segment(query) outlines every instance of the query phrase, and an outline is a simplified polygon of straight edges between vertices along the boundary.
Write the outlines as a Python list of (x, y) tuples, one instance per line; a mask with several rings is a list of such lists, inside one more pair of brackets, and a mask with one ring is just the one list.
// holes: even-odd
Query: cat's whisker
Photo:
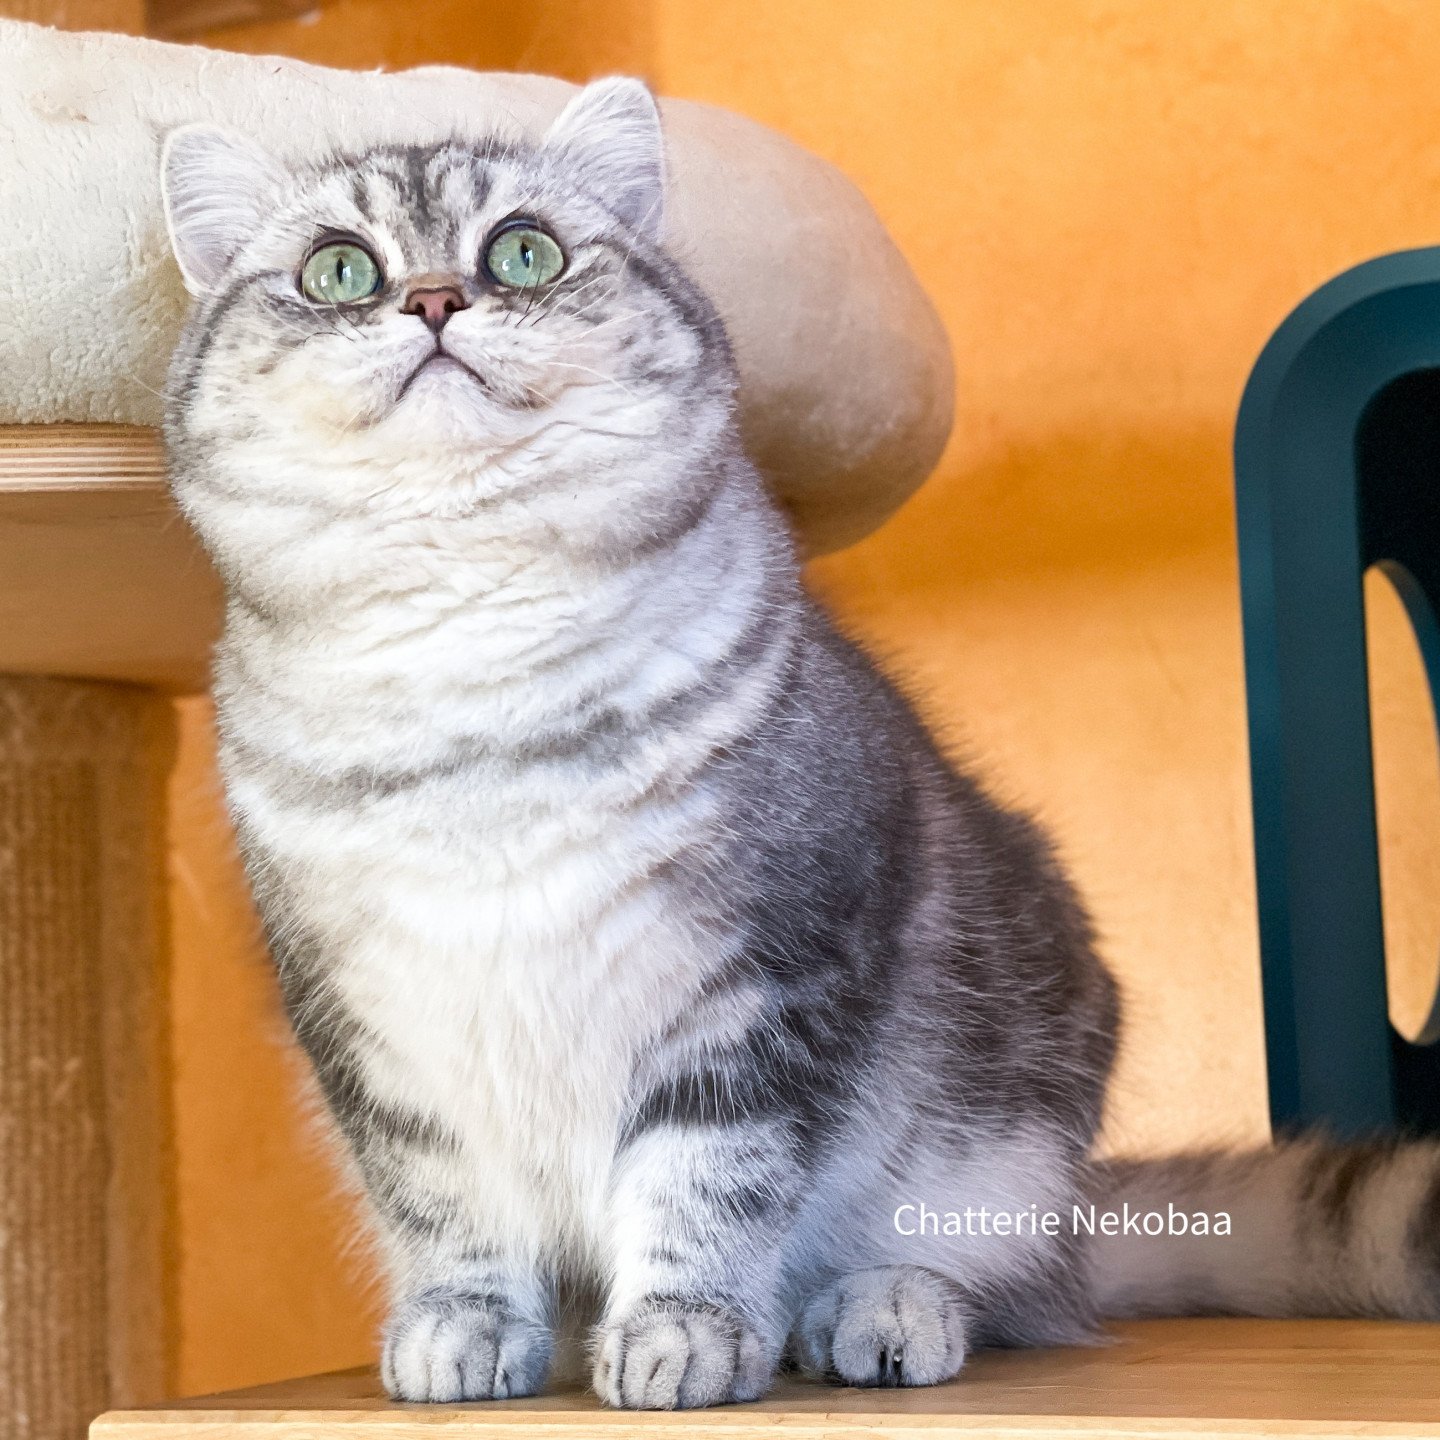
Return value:
[(631, 311), (614, 315), (587, 328), (584, 333), (582, 339), (589, 342), (604, 336), (609, 331), (631, 324), (638, 319), (644, 318), (644, 311)]
[[(561, 305), (572, 303), (594, 286), (605, 281), (610, 278), (602, 273), (592, 277), (573, 289), (562, 294), (556, 291), (556, 304), (550, 308), (550, 313), (573, 313), (567, 310), (562, 310)], [(583, 309), (574, 313), (586, 313)]]
[(552, 368), (571, 370), (592, 375), (599, 383), (619, 389), (632, 399), (639, 399), (638, 393), (617, 378), (591, 367), (572, 362), (564, 362), (552, 359), (546, 363)]
[(137, 386), (151, 395), (162, 400), (167, 399), (165, 392), (152, 386), (135, 374), (127, 377), (128, 383)]

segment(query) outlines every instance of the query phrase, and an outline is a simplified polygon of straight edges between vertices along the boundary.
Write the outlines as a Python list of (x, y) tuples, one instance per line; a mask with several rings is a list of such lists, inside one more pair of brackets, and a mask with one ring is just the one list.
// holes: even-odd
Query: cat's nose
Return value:
[(413, 288), (405, 297), (403, 313), (420, 316), (431, 330), (438, 335), (453, 314), (468, 307), (468, 302), (458, 288), (452, 286), (432, 287)]

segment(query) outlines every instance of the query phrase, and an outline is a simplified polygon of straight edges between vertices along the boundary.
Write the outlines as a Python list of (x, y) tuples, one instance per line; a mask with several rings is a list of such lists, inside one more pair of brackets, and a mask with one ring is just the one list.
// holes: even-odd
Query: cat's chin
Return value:
[(425, 365), (412, 376), (400, 393), (386, 428), (414, 434), (418, 431), (428, 440), (462, 439), (469, 441), (492, 434), (496, 425), (496, 404), (482, 379), (471, 369), (458, 360), (442, 358)]
[(450, 352), (436, 352), (416, 367), (402, 385), (398, 397), (401, 401), (446, 389), (476, 390), (483, 395), (488, 393), (489, 387), (483, 376), (465, 361)]

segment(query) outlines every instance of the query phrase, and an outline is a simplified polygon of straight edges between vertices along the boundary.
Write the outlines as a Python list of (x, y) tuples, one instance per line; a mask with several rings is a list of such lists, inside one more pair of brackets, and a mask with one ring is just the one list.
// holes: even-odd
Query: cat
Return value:
[[(538, 145), (517, 139), (384, 148), (287, 167), (238, 134), (197, 125), (168, 136), (161, 169), (171, 243), (194, 304), (168, 378), (166, 428), (173, 492), (213, 559), (228, 598), (213, 680), (226, 797), (291, 1018), (367, 1196), (393, 1300), (382, 1338), (382, 1380), (397, 1399), (440, 1402), (529, 1395), (578, 1362), (611, 1406), (686, 1408), (762, 1397), (783, 1361), (849, 1385), (926, 1385), (951, 1379), (976, 1347), (1085, 1342), (1107, 1316), (1205, 1312), (1440, 1317), (1440, 1154), (1432, 1143), (1340, 1149), (1312, 1139), (1253, 1153), (1103, 1164), (1091, 1157), (1117, 1041), (1119, 1004), (1084, 908), (1043, 833), (944, 757), (901, 694), (807, 596), (791, 537), (737, 435), (735, 362), (716, 311), (662, 244), (663, 142), (657, 107), (642, 83), (615, 78), (581, 89)], [(1224, 1216), (1227, 1233), (1150, 1235), (1130, 1219), (1175, 1208)]]

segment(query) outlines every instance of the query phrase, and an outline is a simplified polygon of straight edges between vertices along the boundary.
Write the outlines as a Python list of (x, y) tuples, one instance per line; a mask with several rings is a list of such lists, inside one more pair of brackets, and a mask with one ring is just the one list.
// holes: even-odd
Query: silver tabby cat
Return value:
[[(368, 1194), (393, 1295), (381, 1366), (392, 1395), (434, 1401), (525, 1395), (582, 1358), (602, 1399), (622, 1407), (698, 1406), (762, 1396), (782, 1360), (850, 1384), (929, 1384), (954, 1376), (975, 1346), (1084, 1341), (1104, 1315), (1206, 1311), (1440, 1316), (1440, 1160), (1433, 1146), (1326, 1147), (1104, 1166), (1089, 1160), (1117, 1037), (1116, 988), (1096, 956), (1086, 915), (1041, 834), (945, 761), (906, 703), (805, 595), (789, 535), (737, 439), (735, 366), (715, 310), (661, 245), (662, 143), (656, 108), (642, 85), (620, 79), (582, 90), (538, 146), (515, 141), (384, 149), (291, 170), (234, 134), (191, 126), (168, 138), (163, 176), (173, 247), (196, 304), (170, 375), (167, 422), (174, 490), (223, 576), (229, 604), (215, 675), (225, 788), (290, 1015)], [(1231, 1236), (1087, 1236), (1073, 1206), (1228, 1211)], [(1057, 1233), (908, 1233), (919, 1206), (1061, 1216)]]

